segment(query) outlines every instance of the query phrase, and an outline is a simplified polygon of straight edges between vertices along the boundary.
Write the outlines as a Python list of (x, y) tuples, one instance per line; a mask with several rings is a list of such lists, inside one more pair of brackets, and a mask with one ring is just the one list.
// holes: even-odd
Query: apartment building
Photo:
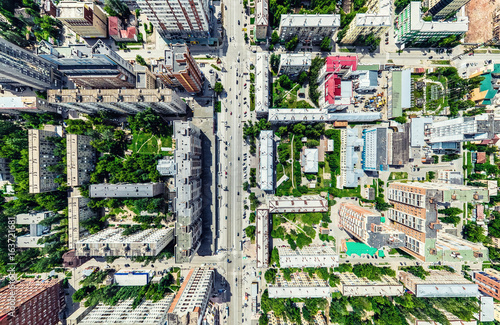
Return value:
[(256, 54), (256, 62), (255, 69), (256, 73), (255, 100), (255, 110), (257, 115), (264, 117), (268, 115), (269, 109), (269, 55), (265, 52), (260, 52)]
[(340, 26), (340, 15), (334, 14), (287, 14), (285, 15), (281, 15), (281, 19), (278, 33), (282, 42), (287, 42), (296, 36), (301, 43), (308, 45), (315, 45), (320, 44), (325, 37), (332, 38), (334, 33)]
[(339, 256), (334, 252), (334, 247), (324, 246), (307, 246), (300, 249), (293, 250), (289, 247), (277, 247), (280, 260), (280, 266), (283, 268), (297, 268), (314, 267), (312, 268), (321, 267), (337, 267), (339, 264)]
[(84, 238), (76, 242), (76, 256), (129, 256), (157, 256), (174, 238), (174, 228), (151, 229), (143, 230), (128, 236), (122, 236), (124, 228), (108, 228), (97, 233)]
[(395, 36), (397, 34), (398, 42), (406, 44), (428, 42), (436, 42), (452, 35), (462, 35), (468, 31), (468, 17), (464, 16), (457, 17), (456, 21), (449, 22), (443, 21), (424, 21), (422, 17), (420, 1), (412, 1), (395, 19)]
[(85, 114), (94, 114), (100, 111), (107, 111), (125, 115), (132, 114), (136, 114), (150, 108), (155, 112), (162, 115), (177, 116), (186, 114), (187, 106), (185, 102), (171, 89), (59, 89), (57, 90), (49, 90), (47, 96), (47, 102), (51, 109), (59, 113), (67, 111), (73, 111)]
[(394, 248), (403, 247), (405, 240), (405, 235), (402, 231), (394, 229), (387, 219), (381, 216), (378, 212), (374, 212), (351, 203), (346, 202), (341, 204), (339, 210), (340, 222), (340, 226), (356, 239), (372, 247), (379, 249), (383, 247)]
[(106, 38), (107, 36), (108, 22), (107, 15), (100, 6), (91, 2), (67, 1), (60, 1), (57, 6), (57, 13), (56, 18), (75, 33), (84, 38)]
[(308, 195), (310, 196), (292, 197), (272, 197), (269, 201), (269, 212), (273, 214), (274, 213), (296, 213), (319, 212), (328, 212), (328, 204), (327, 200), (319, 195)]
[(259, 141), (259, 185), (262, 191), (274, 191), (274, 134), (272, 130), (266, 130), (260, 132)]
[(172, 87), (181, 87), (191, 94), (195, 94), (201, 92), (203, 89), (204, 78), (196, 62), (193, 58), (188, 47), (184, 44), (171, 44), (169, 48), (165, 52), (165, 58), (163, 62), (159, 62), (159, 64), (154, 72), (165, 85)]
[(370, 128), (368, 129), (364, 129), (362, 133), (362, 137), (364, 144), (362, 154), (362, 168), (366, 171), (389, 171), (389, 166), (388, 162), (389, 158), (389, 128)]
[(175, 176), (175, 185), (176, 191), (173, 205), (176, 215), (176, 238), (175, 255), (176, 263), (185, 263), (190, 262), (192, 258), (199, 248), (201, 243), (202, 225), (202, 182), (201, 178), (202, 168), (202, 149), (201, 130), (190, 122), (180, 121), (174, 121), (174, 138), (176, 145), (174, 156), (177, 172)]
[(269, 264), (269, 231), (269, 210), (264, 208), (260, 208), (256, 210), (256, 231), (255, 235), (256, 241), (256, 263), (258, 268), (267, 268)]
[(91, 145), (92, 137), (83, 135), (67, 134), (66, 138), (67, 162), (67, 185), (71, 187), (80, 186), (89, 182), (91, 172), (94, 170), (97, 158), (95, 150)]
[(35, 129), (28, 129), (28, 135), (29, 171), (29, 193), (32, 194), (55, 191), (60, 185), (54, 181), (60, 175), (56, 172), (50, 171), (48, 167), (60, 163), (60, 158), (54, 155), (55, 143), (49, 138), (59, 137), (58, 133), (54, 131)]
[(428, 0), (428, 7), (430, 8), (428, 12), (435, 18), (440, 19), (449, 17), (455, 13), (460, 10), (460, 8), (467, 4), (471, 0)]
[(371, 34), (376, 38), (380, 38), (392, 25), (391, 8), (391, 0), (369, 0), (365, 5), (368, 9), (366, 13), (357, 13), (353, 20), (352, 20), (346, 33), (341, 42), (345, 44), (352, 44), (360, 37), (367, 36)]
[[(0, 289), (0, 325), (24, 325), (33, 324), (55, 325), (60, 323), (59, 315), (66, 307), (65, 299), (61, 280), (54, 279), (48, 280), (27, 280), (17, 281)], [(15, 310), (10, 310), (12, 306)]]
[(182, 325), (201, 324), (204, 315), (213, 289), (214, 289), (215, 273), (214, 269), (208, 268), (197, 268), (195, 269), (191, 269), (185, 278), (170, 307), (167, 314), (167, 323), (170, 325)]
[(153, 24), (154, 28), (167, 43), (174, 43), (178, 41), (198, 41), (206, 39), (210, 36), (209, 19), (209, 2), (206, 0), (194, 0), (189, 2), (185, 2), (169, 0), (164, 1), (142, 0), (137, 0), (137, 4), (140, 8), (142, 13), (146, 15), (149, 21)]
[(9, 159), (4, 158), (0, 158), (0, 182), (14, 183), (14, 179), (10, 171), (9, 163), (10, 163)]
[(329, 283), (325, 280), (321, 279), (314, 273), (311, 277), (308, 273), (299, 271), (290, 275), (290, 281), (287, 281), (282, 274), (278, 274), (274, 284), (269, 284), (268, 293), (270, 298), (327, 298), (331, 296)]
[(148, 67), (135, 63), (133, 69), (134, 67), (134, 71), (136, 74), (136, 88), (139, 89), (155, 89), (157, 88), (156, 83), (156, 77)]
[(255, 40), (265, 40), (267, 37), (267, 32), (269, 24), (269, 5), (268, 0), (257, 0), (255, 6), (256, 10), (255, 25)]
[(340, 273), (340, 292), (345, 296), (400, 296), (404, 294), (404, 288), (397, 279), (386, 275), (381, 276), (381, 280), (370, 280), (366, 278), (359, 278), (352, 273)]
[[(315, 109), (302, 109), (296, 108), (292, 110), (287, 108), (275, 108), (269, 109), (267, 106), (266, 116), (268, 112), (268, 121), (274, 124), (281, 124), (283, 125), (295, 123), (307, 123), (307, 124), (319, 122), (334, 122), (338, 121), (355, 123), (368, 122), (373, 122), (382, 119), (382, 114), (378, 112), (341, 113), (331, 113), (330, 114), (327, 102), (325, 108)], [(325, 97), (322, 96), (323, 102)]]
[(495, 118), (494, 114), (487, 113), (469, 117), (460, 117), (452, 119), (440, 121), (434, 121), (433, 123), (425, 125), (425, 135), (429, 143), (453, 142), (480, 141), (493, 139), (500, 130), (500, 119)]
[(38, 90), (45, 90), (49, 88), (54, 88), (62, 86), (62, 75), (58, 70), (56, 65), (42, 58), (31, 52), (0, 38), (0, 84), (4, 85), (33, 87)]
[(443, 232), (438, 234), (442, 227), (438, 219), (438, 209), (455, 206), (462, 208), (464, 202), (476, 203), (489, 201), (489, 194), (487, 189), (460, 185), (436, 183), (418, 183), (414, 182), (406, 183), (394, 182), (389, 185), (387, 199), (394, 206), (387, 211), (386, 215), (393, 223), (394, 227), (406, 234), (403, 250), (421, 260), (427, 262), (435, 262), (443, 260), (452, 260), (461, 259), (473, 262), (481, 261), (488, 256), (485, 248), (480, 244), (474, 244)]
[(401, 272), (398, 277), (405, 287), (415, 294), (416, 297), (425, 298), (458, 297), (478, 297), (478, 285), (464, 278), (462, 274), (458, 273), (453, 273), (441, 270), (429, 270), (430, 274), (425, 276), (425, 280), (408, 272)]
[(500, 301), (500, 272), (493, 269), (487, 269), (484, 271), (474, 272), (474, 281), (478, 286), (480, 291), (485, 294), (490, 296)]
[(138, 197), (136, 198), (154, 197), (163, 194), (165, 188), (164, 183), (144, 183), (122, 184), (114, 184), (104, 183), (102, 184), (92, 184), (89, 188), (89, 192), (90, 198), (119, 198)]
[(87, 205), (90, 203), (90, 198), (83, 197), (80, 193), (80, 188), (74, 187), (71, 192), (70, 196), (68, 196), (68, 247), (73, 250), (76, 246), (76, 242), (79, 242), (80, 238), (87, 234), (86, 229), (82, 227), (80, 223), (91, 218), (97, 214)]
[(25, 225), (29, 226), (29, 233), (25, 235), (17, 237), (17, 248), (33, 248), (44, 247), (44, 244), (38, 244), (38, 241), (44, 237), (50, 235), (51, 226), (44, 226), (40, 224), (41, 221), (54, 215), (54, 212), (47, 211), (41, 212), (20, 214), (16, 216), (16, 225)]
[(306, 72), (309, 70), (312, 60), (312, 53), (282, 53), (280, 56), (280, 62), (278, 74), (281, 75), (285, 74), (291, 77), (298, 76), (302, 72)]

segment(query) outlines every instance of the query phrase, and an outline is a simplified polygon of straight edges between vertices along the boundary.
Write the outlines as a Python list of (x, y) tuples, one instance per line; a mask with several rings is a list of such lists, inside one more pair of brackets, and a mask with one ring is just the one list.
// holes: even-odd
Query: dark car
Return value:
[(123, 266), (127, 267), (130, 267), (130, 264), (126, 264)]

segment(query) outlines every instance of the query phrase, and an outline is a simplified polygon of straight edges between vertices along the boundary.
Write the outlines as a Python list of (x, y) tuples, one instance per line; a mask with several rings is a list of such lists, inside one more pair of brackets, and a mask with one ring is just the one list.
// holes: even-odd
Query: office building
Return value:
[(255, 235), (256, 241), (256, 252), (257, 268), (267, 268), (269, 264), (269, 210), (264, 208), (260, 208), (256, 210), (256, 231)]
[(83, 197), (80, 193), (80, 188), (74, 187), (71, 192), (70, 196), (68, 196), (68, 246), (70, 249), (74, 249), (76, 244), (80, 239), (80, 238), (88, 233), (86, 229), (81, 226), (81, 222), (89, 219), (97, 215), (88, 205), (90, 202), (90, 198)]
[(487, 269), (484, 271), (474, 272), (474, 281), (478, 286), (480, 291), (485, 294), (489, 295), (495, 299), (500, 300), (500, 272), (493, 269)]
[(83, 135), (67, 134), (66, 138), (67, 162), (67, 185), (71, 187), (76, 186), (80, 186), (89, 182), (91, 172), (94, 170), (96, 162), (96, 153), (94, 147), (91, 146), (92, 137)]
[(55, 191), (60, 185), (54, 181), (60, 176), (57, 172), (49, 171), (49, 166), (53, 166), (60, 162), (60, 157), (54, 155), (54, 151), (57, 145), (50, 139), (59, 136), (55, 131), (42, 130), (38, 129), (28, 129), (28, 136), (29, 168), (29, 193), (32, 194)]
[(57, 6), (57, 14), (56, 18), (75, 33), (84, 38), (106, 38), (107, 36), (108, 19), (106, 14), (100, 6), (91, 2), (67, 1), (60, 1)]
[(167, 314), (167, 324), (172, 325), (182, 325), (201, 324), (204, 315), (214, 286), (215, 276), (215, 271), (210, 268), (198, 268), (194, 269), (191, 269), (185, 278), (170, 307)]
[(372, 122), (382, 119), (382, 114), (378, 112), (341, 113), (330, 113), (328, 108), (323, 108), (318, 109), (314, 108), (302, 109), (296, 108), (292, 109), (286, 108), (275, 108), (269, 109), (265, 112), (269, 112), (268, 121), (274, 124), (310, 123), (317, 123), (341, 121), (353, 123)]
[(401, 231), (394, 229), (385, 218), (378, 213), (374, 212), (351, 203), (341, 203), (339, 210), (340, 221), (339, 225), (352, 236), (356, 239), (372, 247), (379, 249), (384, 247), (391, 248), (397, 248), (403, 246), (405, 241), (405, 234)]
[(404, 288), (397, 279), (386, 275), (382, 275), (380, 280), (370, 280), (366, 278), (359, 278), (352, 273), (340, 273), (340, 292), (345, 296), (400, 296), (404, 294)]
[(130, 299), (118, 301), (115, 305), (106, 305), (101, 303), (92, 307), (82, 307), (67, 318), (67, 325), (93, 325), (97, 324), (136, 325), (164, 325), (166, 322), (167, 311), (172, 302), (174, 294), (167, 294), (164, 298), (156, 302), (149, 300), (144, 300), (137, 306), (133, 308), (134, 299)]
[(370, 129), (364, 129), (362, 133), (362, 137), (364, 144), (362, 154), (362, 169), (366, 171), (388, 171), (389, 169), (388, 163), (389, 141), (388, 128), (372, 128)]
[(395, 18), (395, 36), (397, 34), (398, 42), (406, 44), (428, 42), (436, 42), (444, 38), (454, 35), (462, 35), (468, 31), (468, 16), (458, 16), (456, 21), (449, 22), (443, 21), (424, 21), (421, 12), (421, 1), (413, 1)]
[(280, 63), (279, 68), (278, 75), (282, 75), (284, 74), (290, 77), (298, 76), (302, 72), (306, 72), (309, 70), (312, 60), (312, 53), (282, 53), (280, 56)]
[(267, 37), (267, 32), (269, 24), (269, 5), (268, 0), (256, 0), (256, 7), (255, 5), (256, 10), (255, 25), (255, 40), (265, 40)]
[(290, 281), (287, 281), (282, 274), (277, 274), (276, 281), (274, 284), (269, 284), (268, 293), (270, 298), (327, 298), (331, 296), (329, 284), (326, 280), (320, 279), (315, 273), (311, 276), (307, 273), (298, 271), (290, 275)]
[(175, 116), (186, 115), (187, 105), (172, 89), (70, 89), (48, 90), (48, 99), (47, 101), (52, 109), (59, 113), (66, 111), (75, 111), (84, 114), (94, 114), (100, 111), (109, 111), (115, 113), (126, 115), (131, 114), (136, 114), (150, 108), (158, 114)]
[(423, 298), (459, 297), (478, 297), (478, 285), (464, 278), (462, 274), (458, 273), (453, 273), (441, 270), (429, 270), (430, 274), (425, 276), (425, 280), (408, 272), (403, 272), (399, 273), (399, 279), (407, 289), (414, 293), (416, 297)]
[(90, 185), (89, 190), (89, 194), (91, 198), (122, 198), (135, 197), (137, 198), (154, 197), (164, 193), (164, 183), (145, 183), (123, 184), (114, 184), (104, 183), (102, 184), (94, 184)]
[[(27, 280), (17, 281), (0, 289), (0, 325), (21, 325), (34, 324), (55, 325), (60, 323), (59, 313), (65, 309), (66, 305), (63, 289), (61, 285), (62, 281), (57, 279), (52, 279), (48, 280)], [(14, 310), (10, 309), (14, 306)]]
[(32, 87), (38, 90), (45, 90), (49, 88), (53, 88), (63, 86), (61, 81), (62, 75), (58, 70), (56, 65), (44, 59), (29, 51), (15, 45), (1, 38), (0, 39), (0, 84), (4, 85)]
[(320, 212), (328, 212), (328, 201), (324, 198), (319, 195), (307, 195), (309, 196), (293, 197), (273, 197), (269, 199), (269, 211), (271, 214), (278, 213), (297, 213)]
[(489, 140), (493, 138), (496, 133), (500, 131), (500, 119), (495, 118), (494, 114), (488, 114), (484, 114), (468, 117), (462, 117), (441, 121), (434, 121), (433, 123), (426, 125), (425, 134), (428, 142), (433, 143), (456, 142), (476, 141)]
[(152, 280), (153, 276), (153, 270), (118, 270), (113, 276), (115, 284), (119, 286), (144, 286), (148, 284)]
[(302, 164), (302, 171), (305, 173), (310, 173), (317, 174), (319, 170), (318, 159), (318, 148), (309, 148), (303, 150), (302, 157), (301, 166)]
[(359, 37), (366, 37), (371, 34), (376, 38), (380, 38), (392, 25), (391, 8), (391, 0), (370, 0), (363, 6), (368, 8), (367, 9), (366, 13), (357, 13), (353, 20), (352, 20), (346, 33), (341, 42), (345, 44), (354, 44)]
[(330, 56), (326, 58), (325, 64), (320, 70), (318, 78), (320, 93), (319, 103), (321, 108), (326, 108), (345, 109), (350, 104), (353, 97), (353, 89), (352, 80), (349, 79), (357, 69), (358, 61), (358, 57), (354, 55), (347, 56)]
[(157, 256), (174, 238), (174, 228), (151, 229), (143, 230), (128, 236), (121, 236), (125, 228), (108, 228), (97, 233), (84, 238), (76, 242), (76, 256), (98, 256), (102, 257), (107, 256)]
[(40, 56), (56, 65), (58, 70), (66, 75), (68, 79), (77, 85), (84, 88), (107, 89), (135, 88), (136, 84), (136, 79), (133, 67), (128, 61), (124, 59), (109, 47), (102, 40), (98, 40), (92, 47), (84, 44), (80, 45), (72, 45), (70, 48), (71, 54), (65, 57), (49, 45), (45, 44), (44, 47), (39, 47), (38, 50)]
[(173, 205), (176, 216), (176, 238), (175, 255), (176, 263), (186, 263), (190, 261), (201, 245), (202, 223), (202, 181), (201, 177), (202, 169), (202, 149), (201, 130), (190, 122), (178, 121), (174, 121), (174, 138), (176, 145), (174, 156), (177, 172), (175, 176), (175, 185), (176, 191)]
[(388, 86), (388, 118), (395, 118), (403, 116), (403, 110), (407, 109), (411, 107), (411, 97), (412, 99), (411, 90), (412, 90), (411, 71), (410, 69), (406, 69), (402, 70), (394, 70), (389, 73)]
[(274, 191), (274, 134), (272, 130), (264, 130), (260, 132), (259, 141), (259, 184), (260, 188), (264, 191)]
[(38, 244), (39, 240), (49, 235), (51, 230), (50, 226), (44, 226), (40, 224), (41, 221), (54, 215), (54, 213), (47, 211), (43, 212), (33, 213), (20, 214), (16, 216), (16, 225), (29, 225), (29, 233), (25, 235), (17, 237), (17, 248), (33, 248), (44, 247), (44, 244)]
[(201, 71), (193, 57), (192, 57), (188, 47), (184, 44), (172, 44), (165, 52), (165, 58), (163, 62), (159, 62), (159, 64), (154, 72), (164, 84), (170, 87), (181, 87), (191, 94), (200, 93), (203, 89), (203, 84), (204, 78)]
[(460, 10), (460, 8), (467, 4), (471, 0), (429, 0), (428, 5), (429, 9), (428, 13), (433, 16), (433, 18), (441, 19), (445, 18), (449, 18), (458, 11)]
[(395, 228), (405, 233), (405, 243), (402, 249), (409, 254), (425, 262), (434, 262), (448, 260), (464, 259), (468, 261), (481, 261), (486, 258), (487, 253), (481, 244), (474, 244), (443, 232), (437, 233), (443, 226), (439, 223), (437, 210), (448, 207), (456, 207), (463, 208), (463, 203), (489, 202), (489, 194), (487, 189), (459, 185), (436, 183), (417, 183), (413, 182), (407, 183), (394, 182), (389, 185), (387, 192), (387, 200), (394, 206), (387, 211), (386, 216), (392, 221)]
[(335, 247), (323, 246), (307, 246), (300, 249), (293, 250), (289, 247), (277, 247), (280, 260), (280, 266), (283, 268), (297, 268), (314, 267), (312, 268), (321, 267), (328, 267), (330, 268), (339, 266), (339, 256), (334, 252)]
[(269, 109), (269, 55), (265, 52), (260, 52), (256, 54), (255, 75), (256, 82), (255, 89), (255, 111), (258, 116), (267, 116)]
[(209, 2), (205, 0), (196, 0), (188, 2), (184, 2), (168, 0), (163, 2), (157, 2), (149, 0), (137, 0), (137, 3), (141, 10), (141, 13), (146, 15), (148, 19), (152, 24), (154, 28), (167, 43), (175, 43), (181, 41), (201, 42), (205, 39), (209, 38), (210, 34), (209, 23)]
[(301, 44), (312, 45), (320, 44), (325, 37), (332, 38), (334, 33), (340, 26), (340, 15), (334, 14), (287, 14), (285, 15), (281, 15), (281, 19), (278, 33), (282, 42), (287, 42), (296, 36)]

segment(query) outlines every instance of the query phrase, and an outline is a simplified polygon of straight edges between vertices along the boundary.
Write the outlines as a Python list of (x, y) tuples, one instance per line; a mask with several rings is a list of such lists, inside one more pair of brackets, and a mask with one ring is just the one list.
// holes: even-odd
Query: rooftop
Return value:
[(280, 65), (283, 66), (310, 66), (312, 61), (312, 54), (310, 53), (283, 53), (280, 57)]
[(122, 232), (126, 229), (122, 228), (114, 227), (116, 228), (108, 228), (101, 231), (95, 234), (86, 237), (77, 242), (77, 245), (85, 244), (90, 243), (105, 243), (109, 244), (118, 243), (131, 243), (135, 242), (142, 243), (155, 243), (161, 240), (165, 237), (171, 236), (173, 232), (173, 228), (149, 229), (138, 232), (128, 236), (122, 236)]
[(269, 200), (269, 213), (294, 213), (317, 212), (324, 212), (328, 211), (328, 203), (326, 199), (318, 195), (308, 195), (310, 196), (294, 197), (274, 197)]
[(302, 158), (302, 164), (304, 171), (304, 173), (318, 173), (319, 168), (318, 163), (318, 149), (316, 148), (307, 148), (309, 149), (305, 149)]
[(325, 298), (330, 296), (330, 288), (328, 282), (319, 278), (314, 274), (310, 276), (305, 272), (296, 272), (291, 274), (291, 281), (286, 281), (281, 273), (276, 278), (276, 284), (270, 284), (268, 289), (270, 298)]
[(281, 19), (280, 26), (285, 27), (331, 27), (334, 29), (340, 27), (340, 15), (334, 14), (289, 14), (285, 15), (281, 15)]
[(272, 130), (260, 131), (259, 144), (259, 177), (259, 182), (260, 188), (264, 191), (274, 191), (274, 134)]
[(381, 276), (381, 280), (369, 280), (366, 278), (359, 278), (352, 273), (339, 273), (343, 294), (345, 296), (399, 296), (404, 294), (404, 287), (395, 278), (385, 275)]
[(255, 67), (256, 74), (255, 95), (255, 107), (257, 114), (266, 114), (269, 110), (269, 55), (263, 52), (259, 52), (256, 56), (257, 59)]
[(268, 1), (266, 0), (257, 0), (256, 5), (256, 20), (255, 22), (256, 26), (266, 26), (268, 25), (269, 15)]
[(290, 247), (277, 247), (280, 258), (280, 264), (282, 268), (293, 267), (334, 267), (338, 266), (338, 256), (332, 247), (326, 246), (308, 246), (301, 249), (292, 250)]
[(298, 122), (325, 122), (336, 121), (359, 122), (372, 122), (381, 119), (382, 116), (380, 112), (340, 113), (329, 113), (327, 109), (301, 109), (279, 108), (269, 109), (269, 116), (268, 120), (272, 123), (289, 123), (297, 121)]
[(457, 17), (457, 21), (450, 22), (442, 21), (423, 21), (420, 8), (422, 3), (419, 1), (412, 1), (410, 4), (410, 10), (411, 14), (410, 23), (411, 21), (410, 31), (417, 30), (421, 33), (426, 33), (433, 34), (439, 32), (445, 32), (450, 34), (457, 33), (466, 33), (468, 30), (468, 16), (461, 16)]

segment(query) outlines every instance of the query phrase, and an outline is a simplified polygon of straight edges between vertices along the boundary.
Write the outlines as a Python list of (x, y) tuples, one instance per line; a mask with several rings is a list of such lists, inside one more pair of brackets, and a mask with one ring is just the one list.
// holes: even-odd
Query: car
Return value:
[(238, 80), (236, 80), (236, 84), (238, 84)]
[(130, 267), (130, 264), (126, 264), (123, 266), (127, 267)]
[(238, 161), (240, 161), (240, 157), (238, 157)]
[(433, 56), (429, 56), (428, 59), (433, 59)]
[(240, 20), (238, 20), (238, 25), (240, 25)]
[(237, 193), (238, 197), (240, 194), (238, 191)]

